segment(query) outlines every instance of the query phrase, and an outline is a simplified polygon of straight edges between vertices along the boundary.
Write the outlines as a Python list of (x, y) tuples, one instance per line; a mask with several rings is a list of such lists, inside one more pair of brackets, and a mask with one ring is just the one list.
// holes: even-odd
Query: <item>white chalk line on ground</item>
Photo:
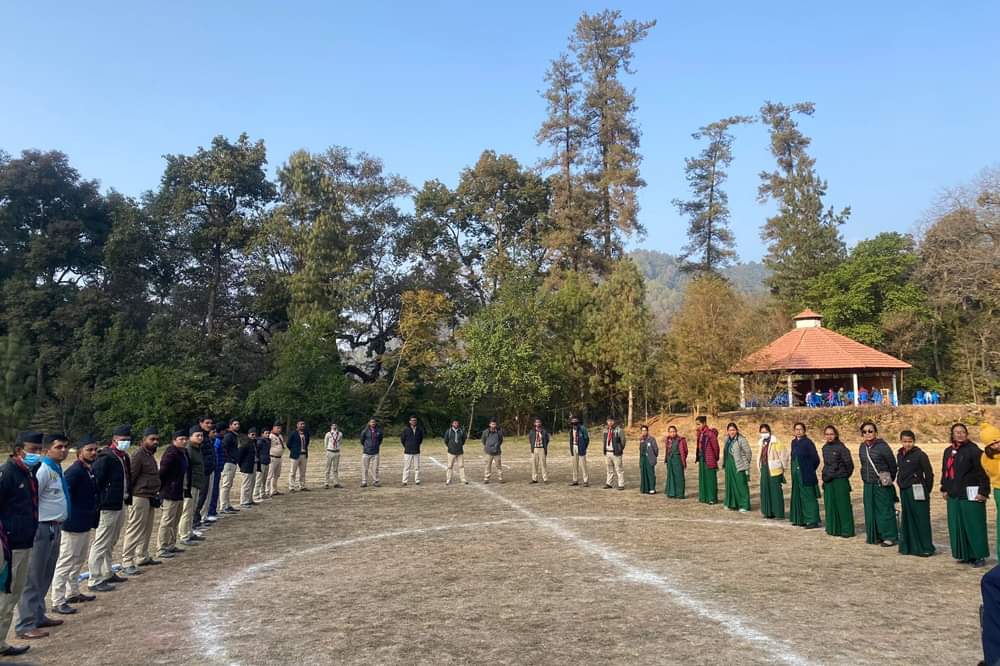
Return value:
[[(701, 617), (718, 623), (725, 632), (756, 645), (764, 652), (784, 663), (804, 666), (811, 663), (796, 652), (786, 641), (768, 635), (749, 626), (744, 617), (712, 608), (682, 589), (669, 577), (629, 563), (625, 556), (612, 549), (584, 538), (559, 524), (558, 520), (539, 515), (483, 485), (475, 485), (476, 489), (502, 502), (531, 520), (586, 552), (596, 556), (620, 570), (625, 580), (650, 586), (670, 596), (674, 602)], [(434, 457), (430, 457), (431, 462), (442, 468), (447, 467)]]

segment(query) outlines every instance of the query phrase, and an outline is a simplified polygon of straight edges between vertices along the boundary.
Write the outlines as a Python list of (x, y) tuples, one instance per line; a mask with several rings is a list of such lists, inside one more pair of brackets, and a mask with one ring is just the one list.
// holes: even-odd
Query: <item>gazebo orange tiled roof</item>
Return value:
[(741, 390), (743, 385), (743, 376), (759, 373), (788, 373), (789, 404), (794, 404), (793, 385), (794, 375), (807, 375), (814, 391), (816, 379), (851, 376), (857, 395), (859, 373), (873, 377), (891, 374), (893, 394), (896, 390), (896, 374), (912, 365), (821, 326), (822, 316), (808, 309), (795, 316), (795, 328), (761, 349), (740, 360), (729, 371), (741, 375)]

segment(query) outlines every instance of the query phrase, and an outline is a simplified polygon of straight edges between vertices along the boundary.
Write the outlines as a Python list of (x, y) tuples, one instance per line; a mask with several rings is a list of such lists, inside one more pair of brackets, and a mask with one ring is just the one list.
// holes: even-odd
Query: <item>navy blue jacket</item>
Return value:
[(310, 440), (310, 435), (307, 429), (301, 434), (296, 430), (290, 434), (287, 444), (290, 459), (296, 459), (302, 456), (308, 456), (308, 447)]
[(202, 430), (203, 434), (202, 455), (204, 469), (204, 473), (207, 477), (211, 477), (215, 471), (216, 467), (216, 461), (214, 451), (214, 441), (206, 431)]
[(400, 436), (400, 440), (404, 450), (404, 454), (419, 454), (424, 436), (424, 432), (421, 426), (417, 425), (415, 429), (407, 425), (402, 432)]
[(257, 438), (249, 438), (239, 445), (237, 463), (240, 473), (249, 474), (256, 472), (257, 444)]
[(1000, 662), (1000, 565), (990, 570), (981, 580), (982, 608), (982, 639), (985, 662), (988, 666), (997, 666)]
[(800, 474), (804, 486), (817, 486), (818, 482), (816, 473), (820, 460), (815, 444), (807, 437), (793, 438), (791, 446), (791, 458), (798, 461)]
[(374, 437), (372, 437), (370, 429), (367, 427), (361, 432), (361, 442), (364, 454), (369, 455), (375, 455), (379, 454), (380, 449), (383, 439), (383, 433), (381, 429), (377, 427), (375, 428)]
[(587, 429), (582, 423), (576, 426), (571, 426), (568, 435), (570, 453), (572, 456), (573, 433), (574, 429), (578, 429), (577, 441), (578, 455), (585, 456), (589, 445), (589, 433)]
[(81, 461), (77, 460), (65, 471), (64, 478), (69, 491), (70, 511), (68, 518), (63, 524), (62, 529), (67, 532), (84, 533), (96, 528), (99, 522), (98, 493), (97, 481), (92, 470)]
[(0, 467), (0, 521), (8, 537), (11, 549), (30, 549), (33, 545), (38, 525), (38, 509), (37, 486), (33, 471), (28, 471), (19, 465), (11, 458)]
[(268, 465), (270, 465), (270, 450), (271, 442), (270, 438), (265, 436), (266, 437), (259, 437), (256, 441), (257, 457), (258, 467)]
[(222, 442), (222, 452), (225, 464), (238, 464), (239, 435), (231, 431), (227, 431), (223, 437)]

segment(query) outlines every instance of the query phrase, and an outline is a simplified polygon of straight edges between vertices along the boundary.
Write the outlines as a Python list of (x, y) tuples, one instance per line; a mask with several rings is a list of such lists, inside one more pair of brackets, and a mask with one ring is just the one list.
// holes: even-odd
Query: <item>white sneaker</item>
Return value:
[(419, 486), (421, 482), (419, 481), (421, 480), (416, 480), (414, 484)]
[(205, 521), (210, 523), (214, 523), (218, 521), (218, 517), (216, 516), (206, 516)]

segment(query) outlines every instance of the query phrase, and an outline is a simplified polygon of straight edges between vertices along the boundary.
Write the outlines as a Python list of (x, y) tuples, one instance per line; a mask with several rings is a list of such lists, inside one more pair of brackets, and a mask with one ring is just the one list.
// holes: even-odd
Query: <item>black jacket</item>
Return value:
[(204, 474), (210, 478), (214, 473), (216, 468), (216, 458), (214, 450), (214, 438), (210, 437), (207, 431), (202, 430), (203, 435), (202, 454)]
[[(979, 486), (979, 494), (985, 497), (989, 496), (991, 487), (990, 480), (981, 463), (982, 452), (976, 444), (970, 441), (955, 450), (953, 446), (947, 447), (943, 454), (941, 486), (941, 490), (953, 498), (967, 499), (966, 487), (973, 486)], [(953, 456), (954, 451), (953, 478), (948, 478), (948, 459)]]
[[(544, 451), (547, 456), (547, 450), (550, 439), (549, 433), (543, 428), (537, 432), (533, 427), (528, 433), (528, 440), (532, 452), (537, 448), (536, 444), (536, 440), (540, 438), (541, 439), (540, 446)], [(536, 433), (540, 432), (540, 435)]]
[(231, 431), (227, 431), (223, 437), (222, 442), (222, 452), (224, 461), (227, 465), (228, 463), (237, 464), (238, 460), (239, 438), (237, 434)]
[(11, 458), (0, 467), (0, 520), (7, 535), (12, 549), (30, 549), (33, 545), (38, 525), (38, 499), (37, 482), (33, 473)]
[(287, 443), (290, 459), (296, 459), (302, 456), (308, 456), (308, 447), (310, 440), (310, 435), (307, 429), (301, 435), (298, 430), (294, 430), (289, 437)]
[(384, 434), (380, 427), (376, 427), (373, 432), (370, 428), (366, 427), (361, 433), (360, 439), (364, 455), (378, 455), (380, 452), (380, 447), (383, 441)]
[(934, 474), (928, 455), (917, 446), (913, 446), (908, 452), (901, 448), (897, 452), (898, 471), (897, 480), (898, 487), (902, 489), (909, 488), (916, 484), (922, 484), (928, 497), (933, 488)]
[(822, 479), (824, 483), (829, 483), (834, 480), (843, 478), (848, 479), (853, 475), (855, 466), (849, 450), (839, 439), (831, 443), (824, 444), (822, 448), (822, 454), (824, 466), (822, 472)]
[[(880, 483), (878, 472), (889, 471), (894, 481), (897, 471), (897, 464), (896, 459), (887, 443), (881, 439), (876, 439), (869, 450), (867, 445), (862, 442), (859, 448), (859, 462), (861, 466), (861, 475), (863, 483), (876, 484)], [(873, 463), (876, 469), (871, 468)]]
[(615, 456), (622, 456), (625, 446), (625, 438), (621, 428), (616, 426), (611, 433), (611, 447), (609, 451), (608, 442), (609, 436), (608, 427), (604, 427), (602, 433), (602, 455), (606, 455), (610, 451)]
[(240, 472), (246, 474), (254, 473), (256, 469), (257, 447), (256, 449), (257, 439), (249, 437), (239, 445), (237, 456), (237, 464)]
[(444, 439), (448, 453), (452, 455), (464, 455), (464, 445), (467, 438), (463, 429), (460, 427), (456, 430), (449, 428), (444, 435)]
[(160, 494), (163, 499), (173, 501), (181, 501), (189, 489), (188, 482), (189, 459), (186, 451), (171, 445), (163, 452), (159, 465)]
[(400, 436), (400, 440), (405, 454), (419, 454), (424, 437), (424, 432), (421, 426), (417, 425), (415, 429), (407, 425), (403, 430)]
[[(97, 484), (99, 496), (99, 510), (121, 511), (124, 504), (131, 504), (131, 496), (125, 470), (125, 466), (110, 447), (101, 449), (92, 467)], [(129, 458), (125, 458), (125, 465), (130, 464)]]
[(270, 465), (270, 451), (271, 441), (269, 437), (261, 437), (256, 440), (257, 454), (257, 460), (258, 466), (265, 466)]
[(69, 494), (70, 511), (67, 519), (63, 524), (62, 529), (67, 532), (82, 533), (96, 528), (99, 521), (97, 481), (91, 468), (85, 465), (81, 460), (77, 460), (67, 470), (64, 475)]

